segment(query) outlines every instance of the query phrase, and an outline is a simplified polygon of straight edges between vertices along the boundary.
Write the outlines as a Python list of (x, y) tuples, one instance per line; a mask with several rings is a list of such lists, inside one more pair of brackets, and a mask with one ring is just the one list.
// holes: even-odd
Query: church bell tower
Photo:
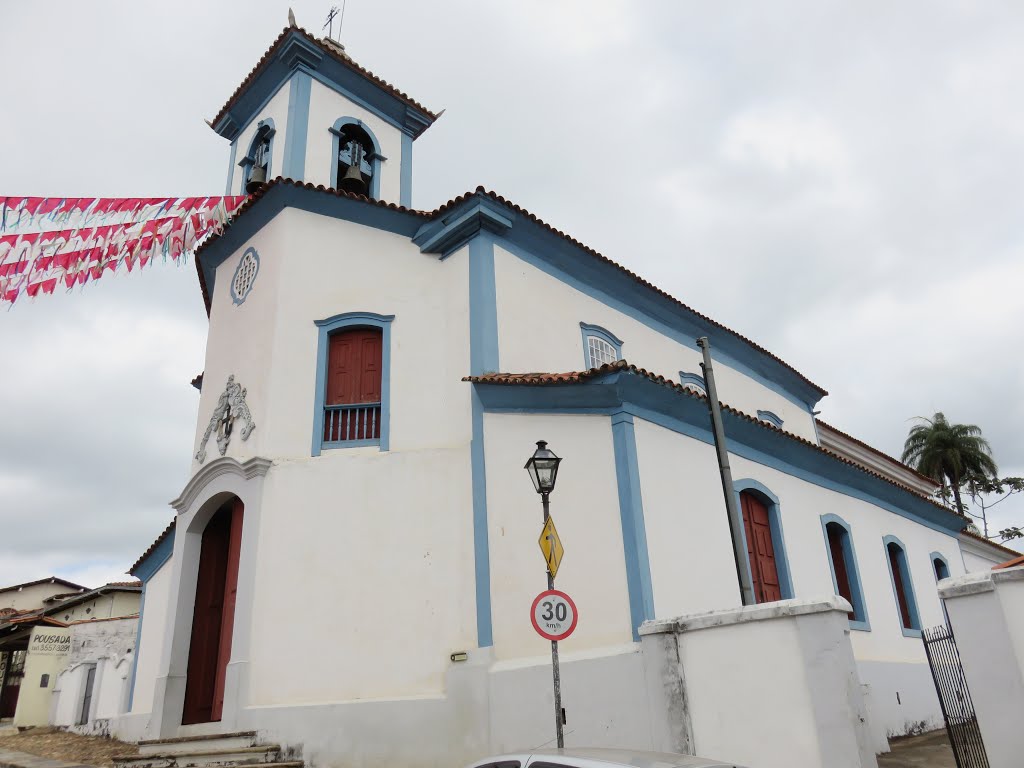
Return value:
[(214, 131), (231, 142), (226, 194), (234, 195), (251, 193), (278, 176), (411, 207), (413, 142), (439, 117), (371, 72), (355, 63), (340, 43), (328, 37), (317, 38), (296, 25), (290, 13), (290, 22), (210, 123)]

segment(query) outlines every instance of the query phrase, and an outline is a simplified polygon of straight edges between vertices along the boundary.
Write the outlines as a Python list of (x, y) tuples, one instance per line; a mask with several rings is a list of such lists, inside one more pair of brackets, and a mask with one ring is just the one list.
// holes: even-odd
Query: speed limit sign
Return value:
[(531, 619), (536, 632), (546, 639), (554, 641), (562, 640), (570, 636), (576, 628), (578, 617), (576, 605), (568, 595), (558, 590), (548, 590), (539, 594), (533, 602), (531, 610)]

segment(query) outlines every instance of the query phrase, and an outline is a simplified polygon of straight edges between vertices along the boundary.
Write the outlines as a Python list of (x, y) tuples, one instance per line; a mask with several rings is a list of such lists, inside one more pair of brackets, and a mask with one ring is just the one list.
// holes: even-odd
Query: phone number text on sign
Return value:
[(569, 596), (563, 592), (556, 590), (548, 590), (539, 594), (535, 599), (531, 608), (531, 621), (537, 633), (546, 639), (554, 641), (562, 640), (570, 636), (576, 628), (578, 617), (578, 612), (575, 604)]

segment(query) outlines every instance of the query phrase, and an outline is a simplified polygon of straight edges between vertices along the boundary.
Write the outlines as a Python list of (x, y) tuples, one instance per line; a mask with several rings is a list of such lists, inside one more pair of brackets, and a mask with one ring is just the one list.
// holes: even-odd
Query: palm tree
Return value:
[(950, 424), (942, 412), (937, 412), (931, 420), (919, 417), (923, 423), (912, 427), (905, 442), (902, 461), (914, 467), (921, 473), (939, 482), (945, 492), (948, 483), (953, 494), (958, 512), (965, 515), (959, 489), (967, 476), (995, 477), (997, 470), (988, 442), (982, 436), (980, 428), (974, 425)]

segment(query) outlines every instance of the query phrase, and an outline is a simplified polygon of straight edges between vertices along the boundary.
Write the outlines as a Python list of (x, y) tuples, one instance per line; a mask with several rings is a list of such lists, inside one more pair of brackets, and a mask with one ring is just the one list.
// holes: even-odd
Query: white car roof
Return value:
[(731, 763), (724, 763), (713, 759), (669, 753), (609, 748), (569, 748), (561, 750), (553, 749), (535, 750), (523, 753), (494, 756), (476, 762), (469, 768), (478, 768), (496, 763), (517, 761), (525, 768), (528, 762), (550, 762), (559, 763), (579, 768), (608, 768), (608, 766), (624, 766), (628, 768), (741, 768)]

